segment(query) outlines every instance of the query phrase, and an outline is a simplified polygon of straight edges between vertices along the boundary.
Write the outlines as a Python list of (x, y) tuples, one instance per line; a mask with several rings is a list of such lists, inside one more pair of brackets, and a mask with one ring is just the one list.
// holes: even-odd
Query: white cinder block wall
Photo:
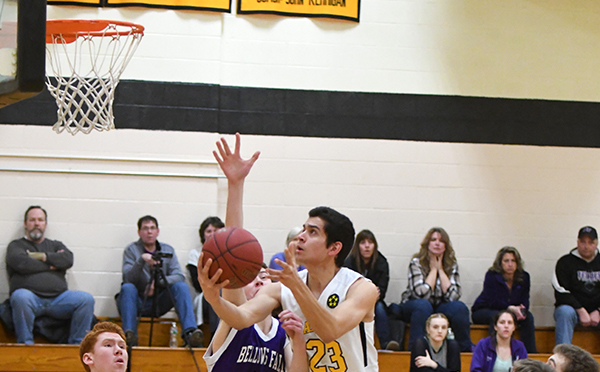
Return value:
[[(256, 87), (598, 101), (600, 77), (597, 71), (600, 3), (520, 1), (426, 1), (374, 0), (362, 3), (360, 24), (333, 20), (223, 14), (145, 9), (101, 9), (49, 6), (48, 18), (98, 18), (130, 20), (146, 25), (146, 34), (123, 79), (194, 82)], [(350, 216), (357, 229), (373, 229), (392, 268), (387, 301), (398, 301), (405, 286), (408, 261), (431, 226), (443, 226), (451, 236), (461, 268), (464, 301), (470, 306), (482, 287), (483, 276), (499, 247), (512, 244), (521, 251), (532, 278), (532, 309), (538, 325), (552, 325), (553, 295), (550, 280), (555, 260), (575, 245), (577, 229), (586, 224), (599, 225), (600, 149), (591, 149), (367, 140), (245, 136), (243, 148), (247, 157), (257, 148), (263, 152), (246, 186), (245, 224), (262, 241), (266, 259), (281, 249), (288, 229), (305, 221), (308, 209), (317, 205), (329, 205)], [(205, 216), (216, 214), (223, 217), (226, 185), (222, 179), (155, 176), (123, 176), (0, 171), (0, 261), (9, 242), (22, 235), (22, 215), (27, 206), (41, 203), (49, 212), (48, 237), (62, 241), (75, 252), (75, 264), (69, 275), (70, 288), (89, 291), (96, 297), (96, 315), (117, 315), (113, 296), (119, 289), (122, 250), (137, 237), (135, 223), (144, 213), (157, 216), (161, 229), (160, 239), (174, 246), (184, 266), (190, 249), (198, 245), (197, 227)], [(0, 125), (0, 155), (0, 169), (63, 169), (168, 173), (219, 174), (215, 164), (192, 166), (181, 160), (210, 160), (217, 134), (124, 130), (75, 136), (57, 135), (47, 127)], [(156, 162), (140, 164), (118, 160), (42, 159), (41, 155), (175, 160), (171, 166)], [(0, 301), (8, 296), (7, 280), (0, 281)]]

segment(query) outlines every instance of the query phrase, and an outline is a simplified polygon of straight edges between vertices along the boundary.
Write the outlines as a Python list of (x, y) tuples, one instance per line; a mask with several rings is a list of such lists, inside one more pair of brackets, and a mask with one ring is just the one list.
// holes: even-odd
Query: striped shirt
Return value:
[(457, 301), (461, 295), (460, 280), (457, 262), (452, 266), (452, 270), (449, 278), (451, 285), (443, 294), (439, 274), (436, 280), (435, 288), (432, 289), (425, 281), (426, 275), (419, 261), (419, 258), (413, 258), (409, 264), (408, 283), (407, 289), (402, 295), (402, 303), (415, 299), (428, 299), (432, 305), (436, 306), (443, 302)]

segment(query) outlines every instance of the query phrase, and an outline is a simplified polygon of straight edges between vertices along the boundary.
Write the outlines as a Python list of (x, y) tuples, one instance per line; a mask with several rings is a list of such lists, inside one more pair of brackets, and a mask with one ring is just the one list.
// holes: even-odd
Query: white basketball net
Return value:
[(68, 44), (60, 34), (53, 35), (53, 43), (47, 43), (47, 54), (50, 67), (54, 76), (47, 74), (46, 83), (49, 91), (55, 99), (58, 107), (57, 113), (58, 119), (52, 128), (59, 134), (65, 130), (73, 135), (80, 131), (86, 134), (90, 133), (93, 129), (100, 131), (114, 129), (113, 102), (115, 89), (119, 82), (119, 78), (133, 55), (143, 35), (138, 32), (133, 32), (132, 27), (114, 24), (109, 24), (107, 28), (95, 35), (87, 33), (80, 33), (74, 42)]

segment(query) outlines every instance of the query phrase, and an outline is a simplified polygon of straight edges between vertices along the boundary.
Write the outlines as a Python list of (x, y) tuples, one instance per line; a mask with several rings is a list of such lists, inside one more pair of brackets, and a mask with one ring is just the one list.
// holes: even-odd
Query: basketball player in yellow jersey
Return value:
[[(277, 282), (269, 284), (261, 289), (253, 299), (239, 306), (223, 299), (218, 292), (229, 282), (216, 284), (221, 274), (220, 268), (212, 277), (208, 276), (211, 260), (207, 261), (197, 275), (205, 297), (220, 318), (235, 329), (243, 329), (263, 319), (280, 305), (295, 312), (303, 319), (307, 353), (310, 371), (345, 372), (371, 372), (378, 371), (377, 354), (374, 344), (374, 307), (379, 295), (375, 285), (361, 275), (341, 266), (352, 247), (354, 236), (354, 229), (351, 222), (347, 217), (328, 207), (317, 207), (310, 211), (308, 219), (304, 225), (295, 252), (286, 247), (286, 262), (277, 260), (284, 270), (269, 270), (270, 277)], [(228, 207), (242, 208), (244, 180), (258, 157), (256, 152), (249, 160), (243, 160), (240, 155), (240, 136), (236, 133), (236, 143), (233, 153), (224, 139), (217, 143), (218, 151), (212, 152), (228, 180)], [(306, 270), (296, 272), (297, 262), (305, 266)]]

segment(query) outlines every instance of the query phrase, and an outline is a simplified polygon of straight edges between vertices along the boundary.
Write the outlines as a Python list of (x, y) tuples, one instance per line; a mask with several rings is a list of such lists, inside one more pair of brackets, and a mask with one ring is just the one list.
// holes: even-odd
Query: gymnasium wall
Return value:
[[(406, 285), (407, 264), (429, 227), (442, 226), (449, 232), (462, 270), (463, 300), (470, 306), (480, 291), (484, 275), (498, 249), (507, 244), (519, 248), (532, 278), (532, 309), (538, 325), (552, 325), (553, 294), (550, 282), (555, 260), (575, 245), (577, 229), (586, 224), (598, 225), (598, 152), (593, 129), (567, 121), (545, 127), (529, 104), (542, 102), (544, 108), (565, 105), (575, 114), (583, 104), (585, 112), (595, 112), (599, 100), (597, 68), (600, 6), (594, 2), (572, 3), (557, 1), (395, 1), (362, 1), (360, 24), (335, 20), (254, 16), (145, 9), (111, 9), (48, 7), (48, 18), (100, 18), (128, 20), (146, 25), (146, 35), (123, 77), (130, 88), (142, 83), (153, 89), (163, 83), (165, 95), (184, 86), (256, 88), (313, 91), (309, 99), (341, 92), (385, 93), (383, 100), (401, 93), (430, 99), (487, 97), (493, 101), (514, 98), (530, 117), (515, 126), (480, 111), (470, 112), (482, 133), (500, 133), (498, 141), (475, 141), (452, 137), (455, 127), (437, 124), (435, 142), (348, 137), (341, 126), (328, 139), (293, 133), (295, 128), (284, 126), (276, 133), (266, 130), (244, 137), (243, 150), (248, 157), (255, 148), (263, 152), (246, 185), (245, 224), (262, 242), (267, 258), (281, 249), (288, 229), (303, 223), (311, 206), (330, 205), (351, 217), (357, 230), (369, 227), (379, 239), (381, 252), (389, 259), (392, 275), (387, 301), (398, 301)], [(22, 234), (22, 214), (29, 204), (41, 204), (49, 211), (48, 237), (62, 241), (75, 252), (75, 265), (69, 274), (70, 288), (87, 290), (96, 296), (96, 315), (117, 315), (112, 296), (119, 290), (121, 257), (124, 246), (137, 238), (135, 223), (145, 213), (157, 216), (161, 229), (160, 240), (174, 245), (183, 266), (190, 249), (198, 245), (197, 229), (204, 216), (224, 213), (225, 185), (210, 154), (219, 131), (228, 133), (239, 129), (212, 130), (188, 128), (184, 131), (145, 127), (144, 121), (122, 125), (136, 128), (74, 136), (54, 134), (46, 124), (14, 120), (14, 108), (25, 101), (1, 110), (0, 137), (0, 195), (0, 249)], [(488, 144), (519, 137), (520, 130), (529, 134), (528, 124), (552, 141), (519, 145)], [(572, 124), (581, 143), (563, 142), (561, 133)], [(361, 121), (363, 132), (377, 131), (378, 121), (373, 116)], [(144, 90), (127, 90), (129, 101), (144, 96)], [(0, 301), (9, 295), (6, 281), (0, 282)], [(471, 107), (467, 104), (449, 115), (459, 116)], [(78, 171), (72, 174), (47, 172), (52, 169)], [(103, 174), (144, 172), (149, 175)], [(188, 161), (210, 161), (195, 166)]]

